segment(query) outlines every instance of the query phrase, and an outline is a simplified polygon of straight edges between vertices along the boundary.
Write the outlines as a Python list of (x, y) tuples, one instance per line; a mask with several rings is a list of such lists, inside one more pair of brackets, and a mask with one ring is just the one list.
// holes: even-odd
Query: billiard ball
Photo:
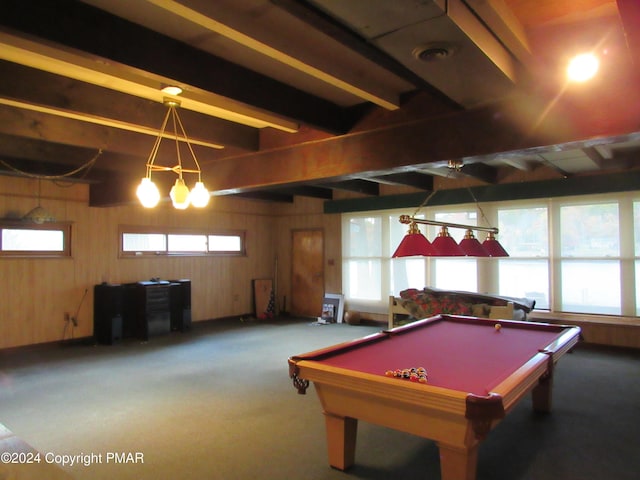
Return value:
[(500, 331), (501, 327), (501, 324), (500, 323), (496, 323), (495, 325), (495, 329), (496, 331)]

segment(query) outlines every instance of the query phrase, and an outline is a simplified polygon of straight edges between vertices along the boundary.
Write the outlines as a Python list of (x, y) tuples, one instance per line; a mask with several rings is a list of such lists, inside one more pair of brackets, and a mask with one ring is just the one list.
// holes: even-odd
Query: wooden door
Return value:
[(291, 314), (299, 316), (312, 317), (317, 317), (321, 316), (322, 302), (324, 295), (324, 234), (322, 230), (294, 230), (292, 234), (292, 265)]

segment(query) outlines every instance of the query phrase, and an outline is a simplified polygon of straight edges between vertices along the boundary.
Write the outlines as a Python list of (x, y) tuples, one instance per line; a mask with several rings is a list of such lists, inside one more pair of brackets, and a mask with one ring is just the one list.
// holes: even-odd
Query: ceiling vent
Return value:
[(502, 2), (491, 0), (427, 0), (419, 2), (412, 0), (373, 0), (361, 1), (325, 0), (311, 0), (313, 4), (372, 43), (462, 106), (471, 107), (507, 96), (514, 90), (520, 65), (516, 58), (527, 51), (521, 27)]

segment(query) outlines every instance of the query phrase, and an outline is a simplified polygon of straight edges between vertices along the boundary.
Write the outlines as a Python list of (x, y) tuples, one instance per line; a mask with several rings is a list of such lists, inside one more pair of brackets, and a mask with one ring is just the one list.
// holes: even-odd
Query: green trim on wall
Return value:
[[(428, 206), (461, 204), (479, 202), (489, 202), (584, 195), (640, 190), (640, 171), (621, 173), (529, 182), (481, 186), (460, 189), (440, 190), (435, 193), (428, 202)], [(337, 200), (328, 200), (324, 202), (324, 213), (340, 213), (407, 208), (416, 208), (429, 196), (429, 192), (414, 193), (384, 196)]]

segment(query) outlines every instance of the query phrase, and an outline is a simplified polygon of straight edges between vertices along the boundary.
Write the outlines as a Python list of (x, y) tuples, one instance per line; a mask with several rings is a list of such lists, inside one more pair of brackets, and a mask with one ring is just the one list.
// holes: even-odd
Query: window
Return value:
[[(405, 258), (397, 258), (390, 260), (390, 284), (384, 295), (387, 297), (408, 288), (418, 285), (426, 284), (427, 266), (426, 259), (419, 257), (409, 257)], [(384, 216), (389, 226), (389, 247), (386, 257), (390, 258), (408, 230), (408, 225), (399, 223), (398, 213)], [(418, 226), (422, 233), (426, 235), (426, 228), (423, 224)], [(416, 218), (424, 218), (424, 215), (416, 215)]]
[(621, 314), (620, 253), (620, 235), (618, 203), (596, 203), (594, 204), (560, 206), (561, 300), (559, 307), (562, 311), (604, 314)]
[[(477, 258), (465, 257), (438, 258), (433, 258), (434, 278), (433, 286), (443, 289), (473, 291), (477, 291), (478, 286), (477, 279)], [(445, 212), (436, 212), (433, 217), (436, 221), (474, 226), (477, 226), (477, 211), (471, 211)], [(448, 229), (449, 234), (458, 243), (463, 239), (466, 232), (464, 229), (452, 228)], [(428, 238), (433, 239), (440, 233), (440, 227), (430, 227), (431, 232)]]
[(71, 257), (70, 241), (71, 237), (71, 223), (49, 222), (42, 224), (0, 224), (1, 233), (0, 240), (0, 255), (4, 257)]
[(236, 255), (241, 256), (245, 255), (244, 232), (205, 232), (183, 231), (179, 229), (131, 227), (120, 227), (121, 249), (120, 254), (124, 257), (132, 256), (137, 257), (171, 255), (191, 256), (208, 255)]
[[(418, 217), (465, 225), (491, 225), (499, 228), (498, 239), (511, 256), (504, 258), (428, 257), (390, 258), (409, 228), (398, 222), (398, 215), (412, 213), (406, 209), (343, 215), (343, 276), (345, 297), (352, 307), (373, 306), (372, 312), (385, 312), (388, 297), (408, 288), (431, 287), (493, 293), (507, 296), (532, 298), (536, 300), (536, 309), (588, 314), (640, 316), (640, 192), (489, 203), (480, 205), (457, 205), (456, 209), (437, 207), (422, 208)], [(419, 225), (421, 231), (430, 241), (437, 235), (439, 227)], [(464, 229), (450, 228), (449, 232), (458, 242), (464, 234)], [(482, 242), (485, 233), (479, 232), (477, 236)]]
[(383, 259), (382, 236), (382, 215), (350, 218), (345, 226), (346, 234), (343, 244), (346, 258), (343, 269), (343, 282), (350, 298), (362, 300), (382, 301), (381, 279)]
[(243, 251), (242, 243), (242, 237), (239, 235), (208, 235), (208, 250), (211, 252), (239, 252)]
[(547, 206), (534, 206), (530, 207), (498, 209), (498, 218), (499, 240), (511, 257), (498, 259), (498, 293), (507, 296), (532, 298), (536, 300), (536, 307), (540, 309), (548, 309), (550, 304), (549, 261), (549, 241), (548, 210)]

